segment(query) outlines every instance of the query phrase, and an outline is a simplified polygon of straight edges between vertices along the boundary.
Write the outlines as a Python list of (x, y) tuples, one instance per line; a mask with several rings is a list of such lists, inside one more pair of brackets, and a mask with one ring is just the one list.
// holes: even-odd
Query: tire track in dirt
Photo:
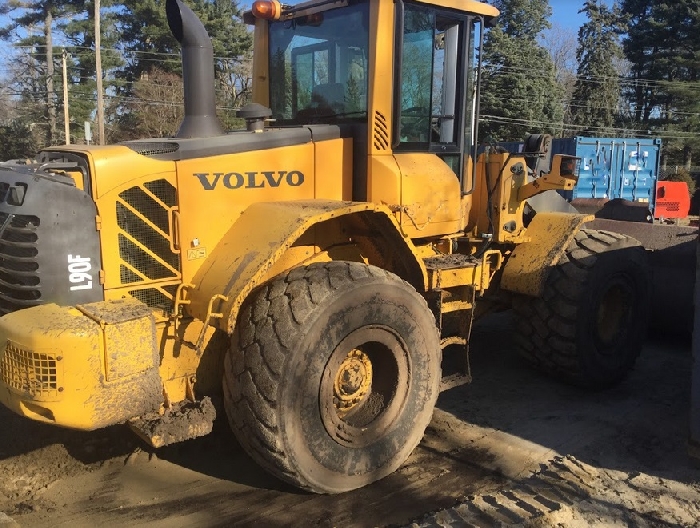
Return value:
[(699, 487), (666, 480), (640, 473), (626, 474), (618, 471), (598, 469), (571, 456), (557, 456), (533, 475), (494, 492), (468, 496), (466, 500), (452, 507), (428, 514), (408, 526), (412, 528), (437, 528), (469, 526), (480, 528), (490, 528), (494, 526), (511, 526), (540, 527), (551, 526), (582, 527), (594, 525), (647, 527), (668, 526), (697, 526), (700, 518), (700, 505), (696, 500)]

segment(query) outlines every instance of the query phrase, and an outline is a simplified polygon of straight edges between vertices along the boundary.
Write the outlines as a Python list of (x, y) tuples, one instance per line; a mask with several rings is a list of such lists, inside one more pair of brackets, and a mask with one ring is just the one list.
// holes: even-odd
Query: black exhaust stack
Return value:
[(184, 89), (184, 101), (185, 115), (176, 136), (178, 138), (210, 137), (225, 133), (216, 115), (214, 83), (214, 63), (212, 43), (203, 24), (190, 8), (179, 0), (167, 0), (166, 9), (168, 24), (172, 33), (181, 45)]

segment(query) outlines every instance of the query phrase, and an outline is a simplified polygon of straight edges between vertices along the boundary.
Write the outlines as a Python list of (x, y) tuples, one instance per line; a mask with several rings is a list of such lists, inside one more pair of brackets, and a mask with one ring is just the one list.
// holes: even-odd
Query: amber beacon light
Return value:
[(280, 2), (273, 0), (257, 0), (253, 2), (251, 10), (253, 14), (256, 18), (275, 20), (279, 19), (281, 12)]

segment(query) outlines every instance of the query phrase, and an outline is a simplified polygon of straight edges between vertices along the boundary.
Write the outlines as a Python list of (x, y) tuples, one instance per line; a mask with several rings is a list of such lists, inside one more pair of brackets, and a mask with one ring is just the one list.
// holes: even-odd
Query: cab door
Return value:
[(467, 90), (468, 44), (470, 17), (406, 2), (403, 7), (402, 30), (399, 34), (397, 71), (400, 81), (395, 92), (394, 115), (395, 119), (394, 156), (401, 175), (401, 213), (400, 222), (404, 233), (415, 238), (455, 233), (464, 228), (463, 222), (461, 182), (464, 177), (465, 157), (464, 152)]

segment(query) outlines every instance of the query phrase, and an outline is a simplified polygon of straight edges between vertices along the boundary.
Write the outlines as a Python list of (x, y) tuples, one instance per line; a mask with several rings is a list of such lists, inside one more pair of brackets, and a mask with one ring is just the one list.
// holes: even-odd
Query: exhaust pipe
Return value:
[(177, 138), (211, 137), (224, 134), (224, 130), (216, 116), (214, 82), (214, 63), (212, 43), (203, 24), (190, 8), (179, 0), (166, 0), (166, 14), (170, 30), (181, 45), (181, 49), (184, 89), (184, 102), (185, 116), (176, 135)]

